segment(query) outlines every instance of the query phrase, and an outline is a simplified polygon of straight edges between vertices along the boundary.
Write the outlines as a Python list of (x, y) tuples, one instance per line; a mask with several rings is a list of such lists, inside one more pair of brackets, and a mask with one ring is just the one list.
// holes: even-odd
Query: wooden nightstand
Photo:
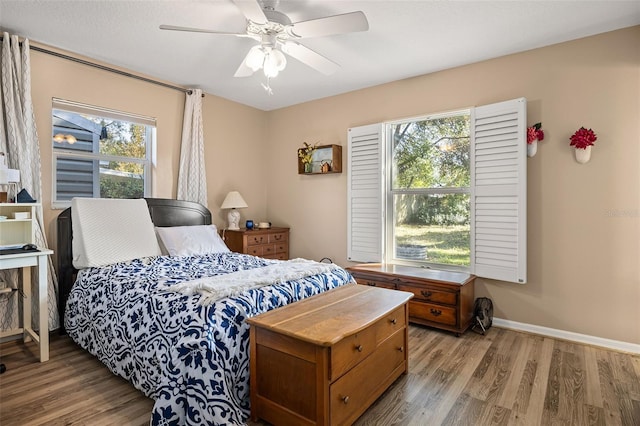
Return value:
[(221, 230), (220, 233), (229, 249), (235, 252), (253, 255), (265, 258), (285, 260), (289, 259), (289, 228), (277, 227), (272, 227), (267, 229), (258, 229), (248, 230), (244, 227), (239, 230)]

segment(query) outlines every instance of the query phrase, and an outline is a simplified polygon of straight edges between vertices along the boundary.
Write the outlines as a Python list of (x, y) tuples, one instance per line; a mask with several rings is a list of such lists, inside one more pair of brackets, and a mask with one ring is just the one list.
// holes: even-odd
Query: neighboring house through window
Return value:
[(348, 259), (357, 262), (383, 262), (471, 272), (479, 276), (522, 283), (526, 282), (526, 99), (515, 100), (453, 112), (376, 124), (349, 129), (348, 144)]
[(150, 185), (151, 155), (155, 142), (155, 119), (54, 98), (52, 113), (53, 175), (53, 208), (68, 207), (72, 198), (77, 197), (108, 198), (139, 198), (150, 195)]

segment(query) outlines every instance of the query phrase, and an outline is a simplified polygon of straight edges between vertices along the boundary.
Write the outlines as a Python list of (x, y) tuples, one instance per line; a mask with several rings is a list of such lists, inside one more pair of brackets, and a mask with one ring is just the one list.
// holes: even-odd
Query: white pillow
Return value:
[(215, 225), (199, 225), (195, 226), (156, 227), (156, 231), (167, 253), (171, 256), (183, 256), (213, 253), (225, 253), (230, 251), (218, 234), (217, 229)]
[(72, 203), (72, 222), (73, 238), (72, 243), (74, 267), (78, 269), (102, 266), (143, 257), (162, 255), (156, 238), (153, 225), (146, 201), (142, 199), (110, 199), (88, 198), (73, 198)]

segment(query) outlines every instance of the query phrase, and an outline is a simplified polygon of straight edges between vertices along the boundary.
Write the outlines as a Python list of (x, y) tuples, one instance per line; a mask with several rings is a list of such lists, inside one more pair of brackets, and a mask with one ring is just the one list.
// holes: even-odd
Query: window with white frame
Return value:
[(406, 264), (424, 267), (468, 271), (482, 277), (522, 283), (526, 282), (526, 99), (520, 99), (448, 113), (351, 128), (348, 134), (348, 187), (347, 258), (355, 262), (382, 262)]
[(54, 208), (68, 207), (72, 198), (77, 197), (108, 198), (140, 198), (150, 195), (152, 149), (155, 144), (155, 119), (147, 117), (78, 103), (54, 98), (52, 112), (53, 179), (52, 202)]
[(429, 264), (470, 267), (470, 116), (467, 110), (459, 112), (399, 121), (386, 124), (385, 139), (390, 176), (386, 192), (386, 225), (387, 235), (386, 260), (390, 262), (422, 265)]

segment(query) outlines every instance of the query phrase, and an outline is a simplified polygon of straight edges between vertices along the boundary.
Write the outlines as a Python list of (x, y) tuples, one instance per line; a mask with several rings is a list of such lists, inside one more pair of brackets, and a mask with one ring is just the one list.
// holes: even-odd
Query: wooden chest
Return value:
[(289, 228), (277, 227), (273, 227), (266, 229), (256, 229), (248, 230), (244, 227), (239, 230), (221, 230), (220, 232), (228, 248), (232, 251), (240, 253), (248, 254), (265, 258), (285, 260), (289, 259)]
[(408, 372), (408, 354), (407, 303), (413, 294), (356, 285), (347, 285), (330, 291), (248, 319), (250, 325), (251, 363), (250, 369), (251, 417), (255, 422), (260, 418), (276, 425), (333, 425), (352, 424), (400, 375)]
[(473, 320), (474, 292), (475, 276), (460, 272), (439, 271), (428, 269), (388, 264), (364, 264), (346, 268), (359, 284), (411, 292), (415, 296), (409, 303), (409, 321), (453, 332), (458, 336), (469, 328)]

